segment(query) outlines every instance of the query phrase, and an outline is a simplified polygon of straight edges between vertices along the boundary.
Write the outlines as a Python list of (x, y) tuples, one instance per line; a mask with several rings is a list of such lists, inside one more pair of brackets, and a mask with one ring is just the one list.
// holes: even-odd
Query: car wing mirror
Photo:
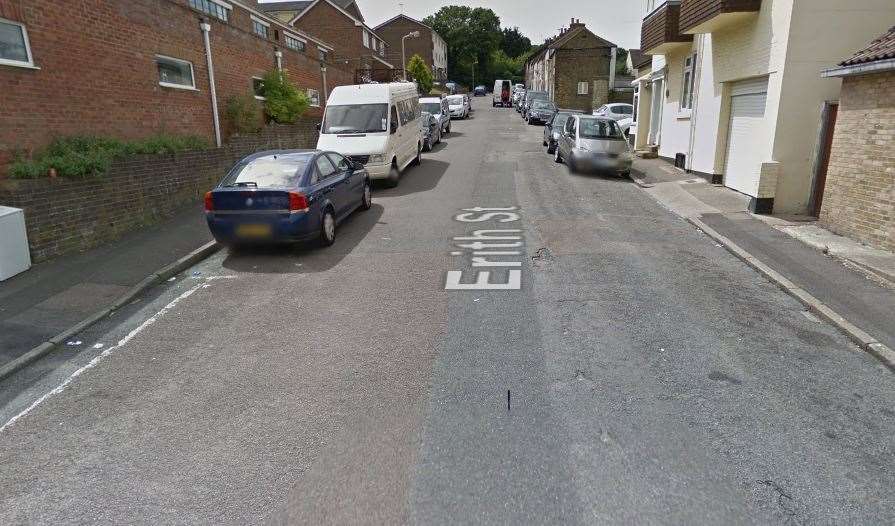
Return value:
[(321, 131), (322, 127), (322, 123), (319, 123), (319, 122), (315, 124), (316, 131), (319, 132)]

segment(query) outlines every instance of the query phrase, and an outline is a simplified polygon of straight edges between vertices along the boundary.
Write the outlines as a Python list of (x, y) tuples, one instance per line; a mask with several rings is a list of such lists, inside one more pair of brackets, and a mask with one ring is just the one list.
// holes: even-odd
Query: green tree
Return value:
[(433, 15), (427, 17), (424, 21), (444, 38), (448, 48), (448, 70), (452, 79), (468, 86), (472, 84), (472, 74), (475, 70), (477, 83), (486, 83), (489, 79), (493, 81), (491, 74), (491, 63), (492, 55), (500, 46), (503, 37), (499, 17), (489, 8), (471, 8), (467, 6), (445, 6)]
[(628, 52), (625, 48), (617, 48), (616, 63), (616, 74), (627, 74), (627, 64)]
[(532, 45), (530, 39), (522, 34), (518, 27), (504, 28), (502, 32), (502, 40), (499, 48), (509, 57), (516, 58), (522, 55), (531, 49)]
[(407, 73), (416, 83), (420, 93), (427, 94), (432, 90), (434, 77), (423, 59), (419, 54), (414, 54), (410, 59), (407, 66)]
[(263, 77), (263, 91), (265, 99), (265, 110), (268, 116), (277, 123), (292, 124), (306, 111), (310, 104), (308, 96), (289, 82), (286, 70), (273, 69)]
[(259, 131), (262, 125), (261, 112), (258, 102), (251, 93), (240, 96), (233, 96), (228, 99), (226, 105), (226, 117), (233, 131), (240, 134), (251, 133)]

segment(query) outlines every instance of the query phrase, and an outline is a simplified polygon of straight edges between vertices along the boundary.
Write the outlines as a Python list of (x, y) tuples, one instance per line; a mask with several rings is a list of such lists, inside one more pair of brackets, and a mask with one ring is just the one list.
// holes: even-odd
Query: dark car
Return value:
[(524, 119), (528, 120), (528, 111), (530, 110), (532, 103), (536, 100), (549, 100), (550, 98), (548, 93), (543, 91), (527, 91), (524, 99), (521, 106), (521, 112)]
[(438, 119), (430, 113), (426, 112), (422, 112), (421, 125), (421, 130), (423, 137), (423, 151), (431, 151), (435, 144), (441, 143), (441, 127)]
[(560, 110), (553, 115), (552, 119), (545, 122), (544, 131), (543, 145), (547, 147), (547, 154), (554, 154), (557, 142), (564, 128), (566, 122), (573, 114), (580, 114), (580, 112), (568, 110)]
[(474, 87), (474, 91), (473, 94), (475, 97), (484, 96), (487, 94), (486, 87), (482, 85), (481, 85)]
[(336, 225), (358, 208), (366, 210), (372, 206), (370, 179), (364, 167), (337, 153), (314, 150), (279, 150), (255, 153), (241, 160), (213, 190), (205, 194), (205, 207), (207, 223), (215, 239), (222, 244), (230, 246), (306, 241), (316, 239), (326, 247), (335, 241)]
[(527, 122), (529, 125), (546, 123), (551, 120), (557, 109), (553, 102), (545, 100), (535, 100), (532, 104), (528, 114)]

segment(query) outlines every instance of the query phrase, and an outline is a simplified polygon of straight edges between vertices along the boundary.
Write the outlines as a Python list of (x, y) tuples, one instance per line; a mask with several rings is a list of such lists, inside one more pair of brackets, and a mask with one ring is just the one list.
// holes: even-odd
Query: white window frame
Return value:
[(30, 42), (25, 24), (23, 23), (1, 18), (0, 19), (0, 23), (2, 23), (17, 26), (21, 29), (27, 57), (27, 62), (0, 58), (0, 65), (4, 65), (34, 69), (41, 69), (34, 65), (33, 57), (31, 49)]
[(252, 88), (253, 94), (255, 99), (263, 101), (267, 101), (266, 97), (257, 95), (255, 92), (255, 80), (262, 81), (263, 84), (263, 78), (255, 76), (251, 77), (252, 83)]
[(220, 18), (206, 11), (202, 10), (198, 10), (198, 11), (208, 15), (221, 22), (226, 23), (230, 23), (230, 18), (232, 15), (233, 6), (221, 0), (206, 0), (209, 2), (217, 5), (227, 10), (228, 12), (226, 20)]
[(369, 48), (370, 48), (370, 35), (368, 31), (364, 30), (362, 32), (363, 36), (362, 38), (364, 47)]
[[(679, 107), (682, 112), (692, 110), (694, 97), (696, 61), (697, 57), (697, 53), (692, 53), (686, 56), (683, 62), (682, 83), (682, 89), (679, 103)], [(690, 62), (688, 66), (688, 61)]]
[[(320, 95), (319, 90), (309, 88), (308, 90), (307, 88), (307, 94), (311, 102), (310, 107), (319, 107), (321, 106), (320, 101)], [(311, 95), (312, 92), (316, 94), (316, 98), (317, 102), (315, 105), (313, 102), (314, 98)]]
[[(299, 52), (303, 52), (307, 50), (307, 40), (288, 32), (284, 32), (284, 42), (286, 43), (286, 47), (295, 51)], [(294, 48), (289, 46), (287, 39), (292, 39), (302, 43), (303, 49)]]
[(579, 81), (577, 87), (577, 94), (580, 95), (589, 95), (589, 82), (585, 81)]
[[(250, 17), (253, 23), (253, 35), (264, 38), (268, 40), (270, 39), (270, 23), (252, 15)], [(257, 32), (254, 25), (255, 23), (259, 24), (267, 29), (267, 34), (263, 35)]]
[(190, 69), (191, 81), (191, 86), (164, 82), (159, 79), (158, 84), (163, 87), (175, 89), (194, 91), (199, 91), (196, 87), (195, 71), (192, 62), (185, 60), (159, 54), (155, 55), (156, 74), (158, 75), (158, 59), (168, 60), (169, 61), (188, 65)]

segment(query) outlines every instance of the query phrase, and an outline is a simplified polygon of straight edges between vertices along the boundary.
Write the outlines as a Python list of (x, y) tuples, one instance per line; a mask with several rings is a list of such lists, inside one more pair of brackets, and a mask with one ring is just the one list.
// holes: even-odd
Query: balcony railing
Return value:
[(757, 12), (761, 9), (761, 0), (683, 0), (680, 9), (680, 31), (687, 34), (710, 33), (721, 27), (727, 26), (731, 22), (741, 19)]
[(641, 36), (641, 49), (643, 53), (653, 55), (664, 54), (674, 48), (692, 41), (694, 36), (680, 33), (679, 25), (681, 6), (680, 1), (669, 0), (646, 17), (643, 22)]

